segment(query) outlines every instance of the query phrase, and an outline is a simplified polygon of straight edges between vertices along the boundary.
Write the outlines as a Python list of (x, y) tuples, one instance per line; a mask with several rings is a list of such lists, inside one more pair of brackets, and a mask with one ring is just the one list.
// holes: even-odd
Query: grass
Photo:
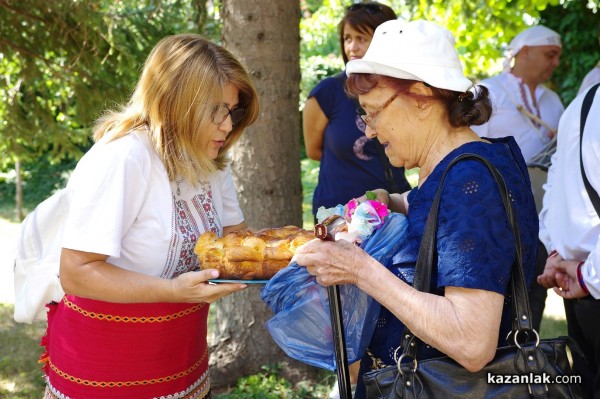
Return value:
[[(44, 332), (45, 323), (35, 323), (31, 325), (15, 323), (12, 318), (13, 306), (6, 304), (0, 304), (0, 399), (41, 399), (44, 387), (40, 366), (37, 362), (42, 352), (39, 341)], [(324, 372), (322, 380), (315, 384), (301, 383), (295, 386), (279, 376), (279, 368), (275, 365), (265, 365), (260, 373), (240, 379), (236, 387), (228, 391), (214, 395), (215, 399), (251, 399), (255, 398), (270, 399), (309, 399), (326, 398), (334, 382), (334, 374)], [(566, 321), (560, 318), (545, 317), (543, 321), (540, 336), (544, 338), (548, 338), (566, 335)]]
[(560, 317), (544, 316), (540, 328), (540, 338), (545, 339), (554, 338), (560, 336), (567, 336), (567, 329), (566, 320)]
[[(44, 389), (43, 375), (41, 365), (37, 362), (44, 349), (38, 343), (45, 332), (45, 323), (39, 322), (30, 325), (15, 323), (13, 319), (13, 304), (0, 304), (0, 399), (38, 399), (42, 397)], [(334, 377), (333, 373), (323, 371), (323, 379), (317, 384), (301, 383), (295, 386), (278, 375), (280, 368), (276, 365), (265, 365), (260, 373), (240, 379), (236, 387), (228, 391), (213, 395), (217, 399), (249, 399), (253, 398), (272, 399), (311, 399), (326, 398), (334, 382)]]
[(37, 362), (43, 350), (39, 345), (39, 341), (45, 330), (45, 323), (36, 323), (31, 325), (15, 323), (13, 319), (13, 305), (0, 304), (0, 398), (23, 399), (41, 399), (44, 388), (41, 367)]
[(314, 191), (318, 181), (319, 167), (319, 162), (306, 158), (301, 161), (302, 184), (303, 188), (303, 203), (302, 207), (303, 211), (303, 226), (305, 229), (312, 230), (314, 226), (314, 219), (312, 213), (312, 199)]
[(263, 370), (258, 374), (242, 378), (238, 381), (237, 386), (228, 392), (214, 395), (215, 399), (278, 399), (282, 398), (291, 399), (310, 399), (327, 398), (335, 381), (334, 374), (330, 372), (323, 371), (324, 378), (317, 384), (313, 384), (306, 382), (301, 382), (295, 386), (283, 378), (279, 377), (280, 368), (276, 366), (267, 365), (262, 367)]

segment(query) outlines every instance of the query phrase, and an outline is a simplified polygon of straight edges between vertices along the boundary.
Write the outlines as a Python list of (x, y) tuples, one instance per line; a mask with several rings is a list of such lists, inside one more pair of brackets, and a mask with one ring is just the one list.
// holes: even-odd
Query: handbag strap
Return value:
[[(461, 161), (467, 159), (475, 160), (485, 165), (492, 175), (498, 187), (503, 204), (515, 241), (516, 259), (512, 266), (509, 289), (512, 294), (512, 302), (511, 307), (513, 318), (513, 332), (524, 330), (533, 330), (531, 322), (531, 314), (524, 275), (523, 266), (521, 241), (517, 223), (505, 181), (497, 169), (485, 158), (476, 154), (466, 153), (458, 156), (449, 163), (443, 174), (431, 207), (426, 223), (417, 260), (413, 285), (415, 289), (424, 292), (431, 292), (431, 277), (433, 265), (437, 263), (437, 224), (443, 185), (448, 172), (452, 166)], [(417, 346), (414, 334), (405, 326), (402, 342), (403, 354), (416, 360)]]
[(580, 126), (580, 144), (579, 148), (580, 152), (580, 168), (585, 188), (597, 214), (600, 215), (600, 198), (598, 194), (592, 186), (589, 181), (584, 170), (582, 150), (583, 144), (582, 146), (585, 123), (594, 99), (595, 94), (600, 84), (595, 84), (587, 93), (583, 101), (581, 113)]

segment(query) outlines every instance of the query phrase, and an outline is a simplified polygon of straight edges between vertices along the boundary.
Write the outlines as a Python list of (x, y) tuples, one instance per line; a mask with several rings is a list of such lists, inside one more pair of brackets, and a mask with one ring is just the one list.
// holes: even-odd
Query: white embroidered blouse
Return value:
[(156, 154), (150, 151), (147, 136), (139, 132), (133, 132), (109, 143), (99, 142), (80, 160), (68, 183), (70, 210), (63, 237), (63, 247), (83, 251), (109, 255), (108, 262), (123, 268), (149, 275), (170, 278), (198, 267), (198, 261), (193, 249), (199, 234), (209, 230), (221, 235), (224, 227), (241, 223), (244, 219), (237, 198), (236, 191), (229, 168), (214, 174), (195, 187), (183, 181), (169, 182), (166, 169)]

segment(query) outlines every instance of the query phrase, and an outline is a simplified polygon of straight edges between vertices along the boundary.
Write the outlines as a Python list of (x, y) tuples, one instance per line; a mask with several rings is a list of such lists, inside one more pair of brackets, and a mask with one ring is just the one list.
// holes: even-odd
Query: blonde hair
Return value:
[[(170, 180), (182, 177), (194, 185), (202, 178), (227, 166), (226, 152), (239, 138), (245, 128), (257, 119), (259, 111), (257, 93), (246, 71), (230, 52), (197, 34), (180, 34), (163, 38), (151, 52), (146, 61), (141, 75), (129, 102), (119, 110), (109, 111), (98, 119), (94, 127), (94, 141), (103, 139), (110, 141), (122, 137), (139, 128), (147, 128), (151, 141), (164, 164)], [(229, 134), (216, 159), (211, 159), (206, 152), (203, 133), (210, 126), (215, 109), (223, 101), (224, 89), (229, 83), (239, 89), (239, 107), (247, 108), (245, 115)]]

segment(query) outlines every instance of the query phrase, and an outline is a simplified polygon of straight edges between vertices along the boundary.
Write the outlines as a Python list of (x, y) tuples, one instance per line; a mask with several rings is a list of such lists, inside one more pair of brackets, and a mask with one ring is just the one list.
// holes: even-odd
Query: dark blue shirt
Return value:
[[(365, 124), (357, 113), (355, 104), (344, 92), (345, 72), (343, 78), (333, 77), (324, 79), (310, 92), (309, 97), (315, 98), (329, 121), (324, 132), (324, 140), (318, 182), (313, 197), (313, 215), (321, 205), (328, 208), (341, 204), (346, 204), (350, 199), (364, 195), (366, 191), (378, 188), (384, 188), (390, 192), (391, 188), (385, 178), (384, 167), (381, 157), (377, 151), (376, 143), (365, 136)], [(404, 168), (391, 167), (392, 173), (400, 192), (408, 191), (410, 187), (404, 175)]]
[[(436, 295), (444, 295), (444, 288), (448, 286), (487, 290), (505, 295), (505, 301), (499, 338), (499, 345), (506, 346), (505, 337), (511, 329), (510, 320), (511, 316), (510, 297), (506, 295), (513, 262), (515, 258), (514, 240), (496, 183), (490, 173), (484, 165), (474, 160), (463, 160), (453, 166), (448, 173), (443, 188), (440, 205), (437, 239), (438, 263), (433, 272), (431, 285)], [(528, 286), (534, 274), (538, 231), (538, 219), (526, 165), (515, 140), (511, 137), (503, 139), (489, 139), (493, 144), (477, 142), (468, 143), (454, 150), (439, 163), (420, 188), (414, 188), (409, 194), (408, 230), (391, 269), (402, 280), (412, 285), (415, 266), (427, 217), (442, 176), (449, 162), (462, 153), (476, 153), (488, 159), (501, 173), (506, 183), (515, 213), (522, 242), (524, 270)], [(382, 306), (379, 319), (367, 353), (362, 359), (361, 373), (388, 365), (395, 365), (393, 358), (394, 351), (400, 345), (404, 325), (388, 310)], [(419, 342), (418, 359), (444, 356), (436, 349)], [(358, 387), (356, 398), (364, 397), (363, 386)], [(485, 304), (481, 304), (481, 312), (486, 312)]]

